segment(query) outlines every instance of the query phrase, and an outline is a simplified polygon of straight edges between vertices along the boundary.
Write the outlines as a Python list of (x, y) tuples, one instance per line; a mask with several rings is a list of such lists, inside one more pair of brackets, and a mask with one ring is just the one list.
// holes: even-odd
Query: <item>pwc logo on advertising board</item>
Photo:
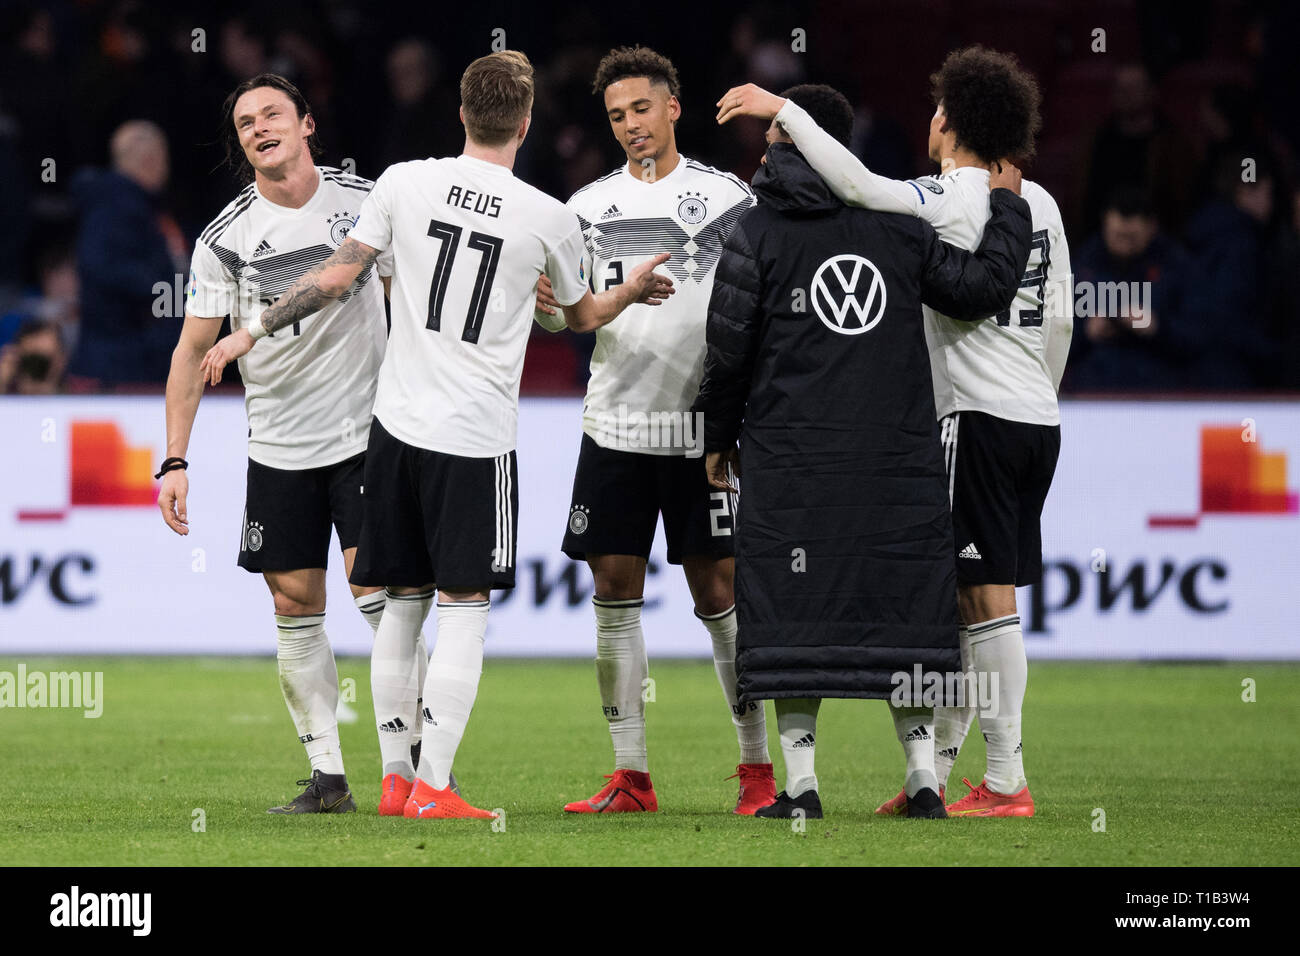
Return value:
[[(1145, 612), (1162, 597), (1179, 602), (1190, 613), (1211, 615), (1226, 612), (1230, 603), (1222, 591), (1229, 577), (1229, 567), (1223, 558), (1211, 555), (1182, 562), (1166, 556), (1157, 561), (1139, 557), (1123, 568), (1087, 560), (1060, 559), (1043, 562), (1043, 581), (1031, 587), (1027, 632), (1048, 633), (1048, 618), (1092, 600), (1100, 613), (1127, 606), (1135, 613)], [(1149, 531), (1194, 531), (1208, 520), (1234, 517), (1295, 519), (1300, 512), (1298, 491), (1287, 488), (1286, 452), (1263, 450), (1252, 425), (1203, 425), (1200, 430), (1199, 479), (1199, 509), (1189, 514), (1149, 514), (1146, 524)], [(1094, 598), (1086, 595), (1089, 579), (1098, 581)], [(1049, 578), (1053, 580), (1053, 599), (1049, 602), (1046, 589)]]
[[(65, 521), (75, 509), (92, 508), (142, 508), (154, 506), (159, 489), (152, 477), (153, 450), (146, 446), (130, 446), (116, 421), (71, 421), (70, 425), (66, 504), (60, 507), (19, 507), (15, 516), (20, 523), (57, 523)], [(95, 556), (82, 551), (48, 554), (33, 549), (22, 553), (0, 553), (0, 607), (16, 604), (28, 591), (47, 589), (52, 600), (61, 606), (87, 606), (93, 604), (96, 596), (87, 587), (87, 579), (95, 574)]]

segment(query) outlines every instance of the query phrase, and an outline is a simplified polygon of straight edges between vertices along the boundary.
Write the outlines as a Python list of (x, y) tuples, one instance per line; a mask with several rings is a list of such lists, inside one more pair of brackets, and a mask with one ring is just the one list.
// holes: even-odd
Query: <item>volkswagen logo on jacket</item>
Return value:
[(823, 324), (834, 332), (849, 335), (856, 335), (870, 330), (882, 319), (886, 304), (886, 289), (882, 275), (870, 260), (855, 254), (840, 254), (827, 259), (817, 269), (812, 282), (811, 299), (814, 310)]

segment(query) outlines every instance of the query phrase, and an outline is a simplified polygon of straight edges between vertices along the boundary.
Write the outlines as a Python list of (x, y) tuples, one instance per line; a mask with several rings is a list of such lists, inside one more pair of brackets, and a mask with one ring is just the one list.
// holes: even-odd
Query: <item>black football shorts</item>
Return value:
[(1041, 512), (1054, 474), (1060, 448), (1060, 427), (1009, 421), (982, 412), (959, 411), (942, 418), (940, 431), (949, 481), (958, 586), (997, 584), (1024, 586), (1040, 582), (1042, 574)]
[(246, 498), (238, 565), (252, 572), (285, 571), (309, 568), (327, 568), (331, 529), (336, 528), (343, 550), (356, 546), (361, 526), (361, 491), (364, 456), (363, 452), (334, 465), (298, 470), (273, 468), (249, 459)]
[(659, 517), (662, 513), (669, 564), (680, 564), (686, 556), (728, 557), (734, 554), (734, 502), (731, 495), (708, 485), (703, 456), (657, 455), (604, 448), (584, 433), (575, 476), (568, 522), (561, 550), (572, 559), (584, 560), (588, 554), (611, 554), (649, 557)]
[(388, 433), (376, 417), (372, 423), (366, 457), (361, 530), (350, 583), (361, 586), (417, 587), (433, 583), (443, 590), (486, 590), (515, 587), (516, 534), (518, 510), (518, 477), (515, 451), (491, 458), (460, 457), (411, 446)]

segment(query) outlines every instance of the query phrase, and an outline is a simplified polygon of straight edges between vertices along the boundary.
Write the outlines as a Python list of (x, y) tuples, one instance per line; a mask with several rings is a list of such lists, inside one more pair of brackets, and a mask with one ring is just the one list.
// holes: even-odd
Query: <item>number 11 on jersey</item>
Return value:
[[(501, 256), (503, 242), (501, 238), (475, 231), (470, 233), (466, 246), (480, 253), (480, 261), (461, 339), (472, 344), (477, 344), (491, 293), (492, 285)], [(443, 306), (462, 231), (460, 226), (431, 219), (427, 236), (439, 240), (441, 244), (431, 281), (426, 328), (440, 332)]]

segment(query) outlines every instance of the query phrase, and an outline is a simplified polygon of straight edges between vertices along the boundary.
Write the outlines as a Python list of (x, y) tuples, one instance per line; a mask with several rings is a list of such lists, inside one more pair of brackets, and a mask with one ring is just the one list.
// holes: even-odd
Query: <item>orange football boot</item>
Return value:
[(1034, 813), (1034, 803), (1027, 786), (1015, 794), (1007, 795), (997, 793), (989, 789), (984, 781), (977, 787), (973, 786), (968, 779), (963, 778), (963, 782), (971, 789), (967, 795), (946, 808), (950, 816), (1007, 817), (1032, 817)]
[(737, 772), (727, 779), (739, 778), (739, 791), (734, 813), (740, 815), (754, 815), (757, 809), (774, 803), (776, 799), (773, 764), (742, 764), (737, 765)]
[(384, 776), (382, 784), (382, 794), (378, 809), (379, 816), (403, 816), (404, 807), (411, 793), (414, 782), (405, 780), (400, 774), (395, 773)]
[(657, 811), (657, 799), (648, 773), (621, 769), (605, 777), (610, 781), (590, 799), (570, 803), (564, 806), (565, 812), (578, 813), (653, 812)]
[[(898, 795), (878, 807), (874, 811), (876, 815), (899, 816), (906, 816), (908, 808), (908, 800), (905, 792), (901, 790)], [(939, 791), (939, 799), (944, 800), (945, 788), (941, 787)]]
[(417, 777), (403, 811), (403, 817), (414, 819), (496, 819), (498, 814), (471, 806), (452, 790), (451, 785), (440, 791)]

